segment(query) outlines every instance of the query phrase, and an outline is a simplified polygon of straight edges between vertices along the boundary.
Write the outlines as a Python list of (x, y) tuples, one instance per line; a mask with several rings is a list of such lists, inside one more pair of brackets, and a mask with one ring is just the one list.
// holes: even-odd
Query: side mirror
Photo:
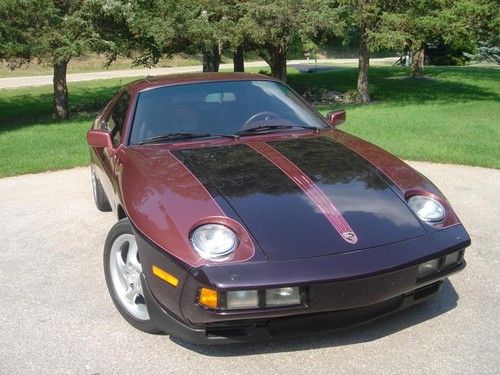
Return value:
[(113, 148), (113, 144), (110, 132), (101, 130), (89, 130), (87, 133), (87, 142), (91, 147), (107, 148), (110, 150), (114, 149)]
[(346, 112), (343, 110), (339, 111), (337, 111), (329, 112), (326, 116), (327, 121), (334, 127), (336, 127), (341, 124), (345, 122), (346, 118)]

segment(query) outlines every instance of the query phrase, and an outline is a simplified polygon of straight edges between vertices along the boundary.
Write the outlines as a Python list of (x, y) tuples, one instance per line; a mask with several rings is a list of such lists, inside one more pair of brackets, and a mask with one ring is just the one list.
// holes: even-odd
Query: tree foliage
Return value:
[(387, 5), (387, 0), (339, 0), (339, 4), (345, 7), (348, 11), (345, 16), (347, 24), (344, 34), (347, 40), (354, 35), (358, 38), (358, 69), (357, 90), (356, 103), (370, 103), (370, 98), (368, 85), (369, 79), (369, 67), (370, 51), (374, 49), (373, 41), (371, 37), (374, 32), (378, 30), (383, 12)]
[(426, 42), (440, 42), (456, 49), (469, 52), (475, 49), (481, 39), (498, 31), (499, 24), (498, 17), (498, 4), (490, 0), (397, 0), (387, 1), (381, 6), (380, 19), (375, 28), (370, 31), (370, 49), (375, 50), (381, 48), (403, 49), (405, 45), (409, 46), (412, 52), (412, 75), (417, 76), (423, 74), (424, 51)]
[(110, 39), (105, 41), (96, 29), (94, 11), (99, 1), (70, 0), (33, 0), (29, 1), (19, 0), (6, 0), (0, 3), (0, 9), (1, 19), (0, 28), (2, 35), (0, 46), (1, 57), (8, 60), (17, 60), (22, 63), (27, 62), (34, 58), (44, 62), (55, 63), (69, 60), (73, 57), (79, 56), (88, 51), (104, 51), (113, 50), (115, 43)]
[(37, 54), (38, 45), (34, 36), (30, 33), (26, 33), (26, 29), (31, 28), (37, 29), (43, 32), (45, 26), (41, 18), (37, 14), (32, 12), (32, 8), (26, 3), (20, 3), (14, 0), (6, 0), (0, 4), (0, 58), (7, 60), (11, 68), (14, 68), (26, 61), (29, 61), (33, 55)]
[(174, 0), (134, 0), (130, 3), (132, 15), (124, 27), (130, 29), (136, 42), (135, 47), (141, 53), (135, 64), (150, 66), (154, 66), (160, 58), (167, 57), (176, 52), (196, 52), (203, 51), (206, 56), (210, 57), (215, 60), (208, 62), (214, 65), (210, 70), (217, 70), (220, 60), (221, 51), (225, 48), (233, 48), (242, 41), (241, 34), (236, 26), (239, 19), (239, 2), (234, 0), (222, 0), (217, 2), (206, 0), (186, 0), (181, 2)]
[(107, 54), (109, 64), (120, 54), (135, 57), (135, 65), (155, 66), (161, 58), (168, 57), (177, 52), (203, 53), (204, 71), (217, 71), (223, 51), (238, 54), (238, 70), (243, 68), (243, 49), (254, 51), (270, 65), (272, 75), (285, 81), (287, 77), (286, 62), (292, 50), (304, 50), (319, 45), (329, 38), (348, 39), (354, 36), (359, 39), (359, 69), (357, 102), (369, 103), (368, 78), (370, 52), (382, 49), (403, 49), (405, 45), (411, 47), (413, 60), (412, 73), (416, 75), (422, 74), (425, 43), (439, 41), (460, 50), (474, 52), (479, 44), (495, 51), (498, 46), (498, 31), (500, 27), (498, 0), (225, 0), (0, 0), (0, 59), (6, 60), (12, 68), (33, 60), (52, 64), (54, 68), (54, 112), (57, 117), (68, 117), (68, 98), (66, 80), (66, 70), (69, 61), (90, 51)]
[(112, 55), (116, 54), (116, 43), (111, 40), (105, 40), (97, 30), (95, 8), (98, 4), (97, 0), (88, 1), (82, 0), (6, 0), (0, 3), (0, 58), (7, 60), (12, 68), (17, 67), (34, 59), (38, 61), (52, 64), (54, 68), (54, 115), (59, 118), (65, 118), (69, 116), (68, 92), (66, 81), (66, 72), (68, 63), (73, 57), (80, 56), (88, 51), (110, 51)]
[(202, 51), (204, 56), (204, 70), (217, 72), (222, 51), (235, 51), (243, 45), (255, 51), (269, 63), (273, 75), (286, 81), (286, 57), (291, 45), (296, 42), (303, 43), (321, 38), (328, 33), (340, 33), (344, 24), (343, 19), (334, 0), (279, 0), (272, 2), (261, 0), (221, 0), (216, 2), (209, 0), (186, 0), (182, 2), (174, 0), (133, 0), (130, 2), (133, 15), (127, 22), (126, 28), (130, 29), (138, 43), (135, 43), (142, 53), (136, 63), (149, 66), (155, 65), (160, 58), (179, 51), (187, 52)]
[(251, 43), (251, 47), (270, 65), (272, 75), (282, 80), (286, 81), (286, 57), (293, 42), (306, 43), (313, 39), (317, 40), (329, 34), (340, 34), (345, 26), (345, 19), (342, 15), (344, 9), (339, 7), (335, 1), (327, 0), (278, 0), (270, 2), (265, 0), (244, 1), (244, 11), (240, 23), (246, 39)]

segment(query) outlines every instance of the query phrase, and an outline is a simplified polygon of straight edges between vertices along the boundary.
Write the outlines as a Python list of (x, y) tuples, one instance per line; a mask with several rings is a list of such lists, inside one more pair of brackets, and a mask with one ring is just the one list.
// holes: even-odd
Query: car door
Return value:
[(101, 130), (109, 131), (111, 133), (113, 146), (113, 150), (103, 149), (100, 158), (102, 162), (102, 168), (105, 176), (104, 180), (101, 176), (99, 176), (101, 183), (112, 206), (114, 208), (116, 203), (115, 200), (117, 187), (116, 174), (116, 170), (117, 156), (115, 151), (121, 144), (123, 131), (130, 102), (130, 94), (127, 92), (123, 92), (120, 97), (116, 100), (114, 106), (105, 115), (100, 125)]

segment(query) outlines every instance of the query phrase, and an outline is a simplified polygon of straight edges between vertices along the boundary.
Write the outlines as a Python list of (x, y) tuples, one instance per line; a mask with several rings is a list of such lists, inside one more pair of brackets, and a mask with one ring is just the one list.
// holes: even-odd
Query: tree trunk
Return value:
[(234, 52), (233, 56), (233, 60), (234, 72), (244, 72), (244, 52), (243, 45), (239, 45)]
[(205, 48), (203, 51), (203, 72), (213, 72), (214, 70), (214, 61), (212, 53), (213, 52), (209, 49)]
[(219, 72), (219, 70), (221, 59), (221, 52), (222, 48), (221, 44), (219, 44), (214, 46), (213, 45), (212, 51), (214, 52), (212, 52), (214, 60), (214, 72)]
[(369, 67), (369, 54), (367, 36), (366, 29), (361, 33), (359, 49), (358, 66), (358, 70), (357, 91), (356, 102), (365, 104), (370, 102), (369, 89), (368, 90)]
[(270, 66), (272, 76), (286, 83), (287, 79), (287, 68), (286, 64), (287, 60), (287, 55), (286, 50), (272, 46), (267, 48), (269, 55), (269, 60), (268, 62)]
[(203, 72), (218, 72), (220, 64), (221, 59), (220, 46), (216, 45), (211, 48), (205, 48), (203, 51)]
[(419, 48), (414, 49), (412, 52), (412, 59), (411, 76), (415, 78), (423, 76), (424, 67), (425, 51), (425, 45), (421, 44)]
[(61, 119), (65, 119), (69, 117), (69, 104), (67, 82), (66, 77), (67, 71), (67, 67), (69, 60), (64, 60), (58, 62), (53, 65), (54, 72), (53, 77), (54, 96), (53, 105), (53, 114), (55, 118)]

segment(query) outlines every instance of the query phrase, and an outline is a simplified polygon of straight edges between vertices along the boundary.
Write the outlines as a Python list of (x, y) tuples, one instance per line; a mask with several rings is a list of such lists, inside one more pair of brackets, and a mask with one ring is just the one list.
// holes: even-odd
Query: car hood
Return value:
[(244, 225), (270, 261), (286, 260), (321, 256), (385, 245), (425, 235), (427, 231), (395, 191), (389, 180), (383, 178), (376, 168), (357, 154), (331, 138), (317, 136), (292, 138), (274, 141), (245, 141), (241, 143), (216, 147), (207, 147), (175, 150), (171, 153), (181, 161), (216, 199), (225, 201), (226, 210), (234, 210), (239, 221)]

